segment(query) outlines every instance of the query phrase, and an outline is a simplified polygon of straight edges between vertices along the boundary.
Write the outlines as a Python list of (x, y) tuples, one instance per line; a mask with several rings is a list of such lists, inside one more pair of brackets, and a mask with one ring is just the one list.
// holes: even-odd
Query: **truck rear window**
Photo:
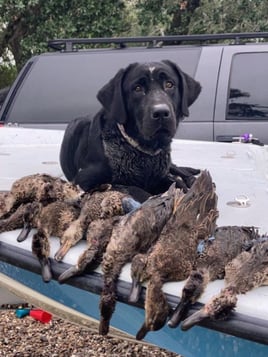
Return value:
[(256, 53), (242, 53), (234, 55), (231, 69), (229, 93), (227, 116), (227, 120), (268, 120), (268, 73), (267, 69), (268, 57), (268, 53), (260, 52)]
[(193, 47), (173, 47), (146, 49), (147, 48), (136, 48), (107, 50), (94, 50), (85, 52), (59, 53), (50, 53), (39, 56), (33, 63), (22, 84), (19, 88), (6, 116), (6, 122), (18, 123), (67, 123), (74, 118), (86, 115), (93, 115), (99, 110), (100, 105), (96, 98), (97, 91), (113, 77), (120, 68), (126, 67), (129, 63), (136, 62), (142, 62), (157, 61), (167, 59), (174, 61), (186, 72), (194, 76), (201, 50), (201, 48)]

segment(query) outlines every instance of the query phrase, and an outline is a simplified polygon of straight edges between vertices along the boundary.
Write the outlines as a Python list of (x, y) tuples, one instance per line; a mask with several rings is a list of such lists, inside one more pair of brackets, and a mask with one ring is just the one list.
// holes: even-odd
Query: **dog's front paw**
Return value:
[(184, 191), (191, 187), (195, 181), (196, 177), (196, 175), (200, 174), (200, 169), (197, 169), (189, 167), (179, 167), (174, 164), (171, 164), (170, 169), (170, 173), (175, 181), (178, 188), (182, 188)]
[(105, 164), (105, 163), (100, 162), (98, 163), (93, 163), (89, 165), (85, 168), (79, 170), (75, 178), (74, 183), (80, 187), (83, 191), (88, 192), (95, 189), (100, 187), (101, 185), (105, 185), (111, 183), (112, 181), (112, 176), (110, 168), (106, 165)]

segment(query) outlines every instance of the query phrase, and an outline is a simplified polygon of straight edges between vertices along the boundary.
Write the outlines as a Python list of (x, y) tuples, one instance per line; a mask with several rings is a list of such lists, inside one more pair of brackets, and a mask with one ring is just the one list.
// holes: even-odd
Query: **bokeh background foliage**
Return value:
[(254, 0), (149, 0), (107, 0), (103, 1), (95, 0), (0, 0), (0, 89), (12, 82), (17, 72), (31, 56), (47, 50), (47, 40), (56, 38), (83, 37), (105, 37), (188, 34), (260, 31), (268, 31), (268, 1)]

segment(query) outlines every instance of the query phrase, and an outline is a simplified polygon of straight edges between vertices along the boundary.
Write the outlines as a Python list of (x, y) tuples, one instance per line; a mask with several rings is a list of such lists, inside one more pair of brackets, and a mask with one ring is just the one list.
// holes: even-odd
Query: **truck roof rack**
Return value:
[(148, 44), (149, 47), (157, 47), (161, 46), (166, 43), (173, 43), (175, 44), (191, 42), (210, 42), (224, 40), (234, 40), (234, 44), (241, 44), (241, 39), (247, 39), (268, 38), (268, 32), (247, 32), (243, 33), (236, 33), (214, 34), (181, 35), (159, 36), (126, 37), (102, 38), (78, 38), (60, 39), (48, 40), (48, 48), (58, 51), (70, 52), (76, 50), (75, 45), (81, 46), (82, 45), (111, 44), (115, 45), (120, 48), (125, 48), (127, 43), (139, 43)]

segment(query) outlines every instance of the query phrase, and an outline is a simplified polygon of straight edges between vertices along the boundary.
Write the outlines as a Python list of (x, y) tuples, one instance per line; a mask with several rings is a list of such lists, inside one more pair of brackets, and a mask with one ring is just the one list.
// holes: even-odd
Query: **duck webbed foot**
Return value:
[(193, 271), (189, 277), (183, 289), (181, 299), (179, 303), (175, 309), (168, 323), (168, 327), (174, 328), (178, 326), (180, 322), (184, 319), (188, 312), (191, 305), (196, 302), (198, 298), (202, 293), (204, 289), (204, 276), (201, 272), (197, 271)]
[(182, 322), (181, 329), (185, 331), (197, 324), (205, 319), (209, 318), (215, 320), (225, 320), (234, 309), (237, 303), (237, 297), (235, 291), (232, 287), (228, 287), (221, 290), (220, 294), (216, 296), (201, 309), (190, 316)]

